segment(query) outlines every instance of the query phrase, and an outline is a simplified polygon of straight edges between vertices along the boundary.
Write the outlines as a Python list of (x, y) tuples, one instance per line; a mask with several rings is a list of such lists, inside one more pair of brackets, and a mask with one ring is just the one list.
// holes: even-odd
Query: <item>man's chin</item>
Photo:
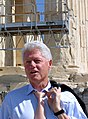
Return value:
[(42, 80), (40, 78), (35, 76), (36, 77), (32, 76), (34, 77), (30, 77), (29, 79), (35, 82), (38, 81)]

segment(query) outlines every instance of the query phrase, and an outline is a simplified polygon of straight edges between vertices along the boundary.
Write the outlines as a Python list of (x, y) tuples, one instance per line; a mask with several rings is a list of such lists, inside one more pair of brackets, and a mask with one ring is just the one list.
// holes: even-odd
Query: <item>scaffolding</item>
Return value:
[[(9, 35), (13, 36), (24, 35), (30, 35), (34, 34), (38, 35), (38, 34), (42, 35), (43, 34), (47, 34), (51, 31), (55, 34), (64, 33), (68, 33), (68, 15), (69, 13), (66, 2), (65, 0), (63, 1), (65, 2), (59, 1), (56, 3), (52, 2), (51, 5), (55, 4), (59, 4), (61, 5), (63, 9), (59, 10), (51, 11), (44, 11), (44, 9), (41, 12), (41, 8), (42, 6), (44, 8), (45, 4), (48, 4), (48, 2), (44, 3), (40, 3), (32, 4), (34, 3), (20, 4), (15, 4), (15, 2), (12, 4), (0, 3), (0, 33), (0, 37), (5, 37)], [(52, 16), (55, 14), (58, 18), (57, 19), (53, 19)], [(18, 8), (22, 8), (21, 12), (17, 11)], [(47, 19), (47, 15), (51, 17), (50, 19)], [(9, 11), (6, 10), (9, 8)], [(30, 10), (28, 9), (26, 8), (30, 8)], [(37, 8), (39, 8), (40, 6), (40, 9)], [(18, 20), (19, 19), (21, 20)]]

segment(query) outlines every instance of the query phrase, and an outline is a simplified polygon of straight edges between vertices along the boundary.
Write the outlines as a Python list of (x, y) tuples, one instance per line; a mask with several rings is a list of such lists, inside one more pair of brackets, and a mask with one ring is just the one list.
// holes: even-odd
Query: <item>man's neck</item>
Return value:
[(43, 82), (39, 82), (35, 84), (31, 84), (33, 87), (34, 88), (39, 91), (43, 90), (48, 84), (48, 80), (47, 82), (41, 81)]

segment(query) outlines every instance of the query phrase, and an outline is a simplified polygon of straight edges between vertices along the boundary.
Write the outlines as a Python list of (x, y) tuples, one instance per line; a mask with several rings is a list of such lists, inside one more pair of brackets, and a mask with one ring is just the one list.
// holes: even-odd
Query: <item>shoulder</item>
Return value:
[(9, 92), (8, 93), (5, 97), (7, 99), (11, 97), (12, 98), (16, 98), (14, 97), (18, 98), (16, 97), (20, 98), (20, 96), (25, 95), (28, 89), (29, 85), (27, 85), (22, 87), (21, 87), (17, 89), (15, 89)]
[(77, 100), (75, 96), (70, 92), (68, 91), (63, 91), (65, 92), (61, 92), (61, 100), (65, 102), (72, 102)]
[(74, 95), (70, 92), (68, 91), (63, 91), (65, 92), (61, 92), (61, 103), (62, 107), (66, 110), (70, 110), (68, 109), (74, 110), (74, 108), (80, 107), (78, 102)]

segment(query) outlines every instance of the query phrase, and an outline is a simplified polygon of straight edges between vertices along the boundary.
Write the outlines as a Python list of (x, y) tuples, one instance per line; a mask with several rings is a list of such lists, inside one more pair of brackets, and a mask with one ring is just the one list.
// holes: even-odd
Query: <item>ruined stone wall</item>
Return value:
[[(52, 34), (48, 35), (45, 36), (45, 41), (44, 41), (50, 48), (52, 52), (53, 58), (53, 68), (49, 76), (50, 76), (50, 78), (57, 81), (61, 83), (64, 83), (68, 85), (75, 90), (75, 91), (81, 98), (85, 103), (88, 111), (88, 11), (88, 0), (83, 0), (85, 1), (79, 0), (68, 0), (67, 3), (66, 2), (69, 12), (69, 16), (68, 14), (69, 22), (69, 33), (67, 34), (62, 33), (57, 35), (57, 34), (53, 36)], [(52, 47), (50, 46), (55, 46), (55, 41), (57, 41), (58, 42), (61, 38), (65, 40), (63, 41), (68, 41), (69, 43), (70, 44), (68, 48), (58, 48)], [(50, 17), (46, 16), (46, 19), (50, 20)], [(53, 17), (53, 20), (56, 20), (56, 17)], [(54, 7), (50, 8), (49, 11), (53, 8)], [(47, 2), (51, 2), (48, 0), (47, 0)], [(46, 9), (47, 13), (48, 11), (47, 11), (48, 9)], [(63, 5), (62, 8), (63, 10)], [(61, 17), (60, 15), (59, 17)], [(48, 42), (47, 40), (48, 38)], [(64, 3), (64, 0), (63, 1)]]
[[(88, 72), (88, 41), (88, 27), (87, 29), (88, 23), (88, 12), (87, 14), (88, 6), (88, 0), (84, 0), (84, 2), (80, 0), (81, 1), (75, 0), (68, 0), (66, 4), (68, 12), (69, 12), (68, 17), (67, 15), (69, 26), (68, 24), (69, 32), (68, 34), (64, 34), (64, 32), (61, 32), (61, 34), (55, 35), (53, 37), (53, 34), (47, 35), (46, 34), (44, 42), (50, 47), (52, 51), (53, 57), (55, 57), (55, 59), (53, 61), (56, 65), (60, 63), (60, 64), (74, 67), (78, 67), (78, 72), (84, 72), (82, 73)], [(68, 48), (60, 48), (58, 49), (54, 47), (52, 49), (52, 46), (55, 46), (56, 40), (58, 43), (60, 39), (63, 39), (64, 41), (68, 41)], [(56, 20), (56, 17), (49, 17), (51, 15), (45, 17), (47, 18), (45, 19), (50, 20)], [(63, 19), (63, 14), (62, 16), (58, 15), (59, 19)], [(53, 6), (51, 7), (50, 7), (49, 11), (52, 11)], [(48, 13), (48, 10), (46, 6), (46, 12)], [(62, 11), (64, 7), (62, 3)], [(47, 2), (51, 2), (48, 0), (47, 0)], [(55, 9), (56, 11), (57, 11), (57, 9)], [(47, 4), (45, 5), (48, 6)], [(61, 0), (57, 0), (59, 1)], [(50, 3), (49, 5), (51, 5)], [(59, 5), (61, 5), (60, 3)], [(59, 10), (58, 8), (58, 12)], [(59, 54), (59, 58), (58, 56)], [(64, 0), (63, 1), (64, 3)], [(57, 19), (58, 21), (58, 18)]]

